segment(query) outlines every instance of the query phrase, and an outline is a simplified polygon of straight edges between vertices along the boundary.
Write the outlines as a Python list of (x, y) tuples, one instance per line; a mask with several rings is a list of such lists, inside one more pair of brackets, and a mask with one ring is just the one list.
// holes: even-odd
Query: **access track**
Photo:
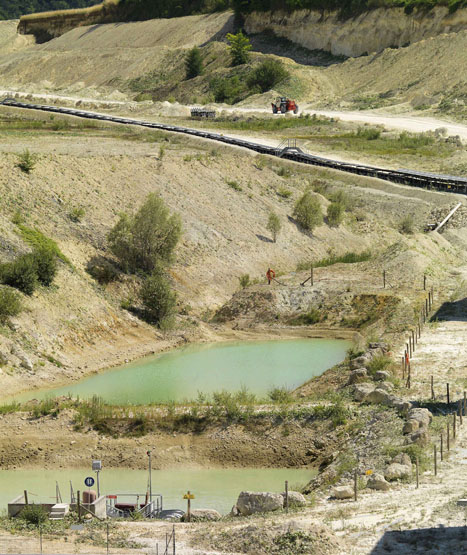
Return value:
[(94, 120), (111, 122), (126, 125), (133, 125), (189, 135), (248, 149), (264, 155), (269, 155), (305, 164), (333, 169), (359, 175), (376, 178), (400, 184), (434, 190), (463, 194), (467, 194), (467, 178), (401, 169), (394, 170), (326, 158), (303, 152), (299, 149), (279, 149), (275, 147), (217, 133), (196, 129), (153, 122), (126, 118), (70, 108), (19, 102), (12, 98), (5, 98), (0, 104), (17, 108), (50, 112)]

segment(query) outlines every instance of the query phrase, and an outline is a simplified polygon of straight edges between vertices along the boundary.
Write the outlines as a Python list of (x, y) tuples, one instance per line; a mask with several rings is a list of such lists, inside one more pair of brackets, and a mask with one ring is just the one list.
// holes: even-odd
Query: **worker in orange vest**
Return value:
[(271, 268), (268, 268), (268, 270), (266, 274), (266, 276), (268, 280), (268, 284), (269, 286), (271, 282), (273, 278), (274, 279), (276, 274), (275, 273)]

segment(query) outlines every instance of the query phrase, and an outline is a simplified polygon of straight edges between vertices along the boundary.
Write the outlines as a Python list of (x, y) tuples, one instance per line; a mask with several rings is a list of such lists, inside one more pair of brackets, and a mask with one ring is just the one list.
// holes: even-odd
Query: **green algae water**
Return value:
[[(186, 502), (181, 498), (189, 490), (196, 495), (192, 504), (192, 508), (214, 508), (222, 514), (227, 514), (235, 503), (240, 492), (245, 490), (280, 492), (284, 491), (284, 481), (288, 480), (290, 489), (304, 485), (316, 475), (316, 470), (312, 469), (208, 469), (196, 470), (190, 469), (152, 470), (152, 491), (163, 495), (164, 509), (186, 509)], [(63, 502), (70, 502), (70, 480), (75, 491), (87, 489), (83, 482), (86, 477), (96, 475), (89, 469), (67, 469), (45, 470), (0, 470), (0, 510), (6, 510), (8, 502), (21, 495), (24, 489), (28, 491), (29, 502), (55, 502), (55, 483), (58, 482)], [(131, 493), (144, 495), (147, 490), (148, 472), (143, 470), (111, 469), (103, 469), (100, 475), (100, 495)]]
[(245, 342), (231, 342), (190, 346), (154, 356), (148, 357), (115, 369), (94, 375), (74, 384), (50, 390), (33, 391), (15, 397), (19, 402), (33, 398), (42, 399), (53, 396), (70, 395), (86, 399), (96, 395), (113, 404), (146, 404), (159, 402), (193, 400), (201, 392), (206, 395), (222, 390), (233, 392), (245, 388), (259, 397), (266, 397), (268, 392), (275, 387), (295, 388), (343, 360), (347, 349), (352, 345), (350, 341), (327, 339), (297, 339)]

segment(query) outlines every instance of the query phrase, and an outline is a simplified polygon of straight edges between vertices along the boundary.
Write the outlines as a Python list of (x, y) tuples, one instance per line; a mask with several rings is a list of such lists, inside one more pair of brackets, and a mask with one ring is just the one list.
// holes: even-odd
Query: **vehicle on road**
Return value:
[(299, 108), (295, 100), (292, 100), (285, 97), (278, 97), (275, 102), (271, 104), (272, 106), (272, 112), (275, 114), (280, 113), (284, 113), (288, 112), (293, 111), (294, 114), (298, 114)]

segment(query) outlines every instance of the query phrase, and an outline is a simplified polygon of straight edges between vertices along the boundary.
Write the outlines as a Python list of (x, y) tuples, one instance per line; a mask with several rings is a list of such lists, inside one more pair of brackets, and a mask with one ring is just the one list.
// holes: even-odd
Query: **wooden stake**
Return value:
[(386, 272), (387, 271), (383, 270), (383, 288), (386, 288)]
[(425, 308), (426, 316), (428, 317), (429, 312), (428, 303), (428, 299), (425, 299)]
[(450, 449), (450, 426), (448, 421), (447, 423), (447, 451), (451, 450)]
[(417, 335), (416, 330), (412, 330), (412, 335), (414, 343), (414, 351), (415, 349), (415, 344), (418, 344), (418, 333)]
[(80, 495), (80, 491), (77, 491), (77, 501), (78, 519), (80, 523), (81, 521), (81, 508)]
[(431, 399), (433, 400), (435, 399), (434, 386), (434, 378), (432, 374), (431, 379)]
[(464, 395), (463, 410), (463, 414), (465, 418), (466, 415), (466, 410), (467, 400), (466, 393), (464, 390)]
[(358, 478), (357, 469), (355, 469), (354, 474), (354, 500), (357, 501), (357, 490)]
[(436, 445), (434, 445), (434, 475), (437, 476), (437, 452)]
[(27, 507), (28, 503), (28, 497), (27, 490), (24, 490), (24, 496), (25, 504)]
[(457, 420), (456, 416), (456, 411), (454, 411), (453, 416), (453, 440), (457, 439), (456, 438), (456, 420)]
[(419, 486), (419, 460), (417, 456), (416, 458), (416, 487), (418, 490)]
[(447, 403), (449, 406), (450, 402), (450, 396), (449, 387), (449, 383), (446, 384), (447, 398)]
[(424, 273), (423, 280), (423, 289), (426, 290), (426, 276)]
[(440, 436), (440, 460), (443, 461), (443, 435), (441, 431)]
[(407, 386), (408, 389), (412, 388), (411, 387), (411, 365), (409, 361), (408, 368)]

